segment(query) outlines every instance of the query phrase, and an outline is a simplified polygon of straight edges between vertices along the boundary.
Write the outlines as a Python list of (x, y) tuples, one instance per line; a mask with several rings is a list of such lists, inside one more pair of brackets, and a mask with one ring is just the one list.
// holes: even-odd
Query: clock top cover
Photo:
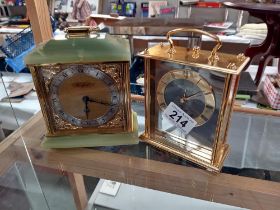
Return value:
[(120, 37), (110, 35), (101, 33), (99, 34), (94, 34), (89, 37), (79, 38), (65, 38), (65, 36), (56, 38), (40, 44), (37, 48), (32, 51), (25, 59), (25, 63), (28, 65), (55, 64), (60, 63), (72, 63), (105, 62), (121, 62), (130, 61), (130, 52), (129, 41)]

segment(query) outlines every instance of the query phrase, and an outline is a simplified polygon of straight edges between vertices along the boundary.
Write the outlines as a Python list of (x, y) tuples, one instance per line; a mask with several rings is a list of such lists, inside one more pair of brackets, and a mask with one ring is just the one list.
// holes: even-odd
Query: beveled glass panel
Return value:
[[(163, 61), (151, 60), (150, 68), (151, 73), (150, 82), (151, 104), (151, 116), (155, 116), (155, 119), (151, 119), (151, 124), (155, 123), (155, 130), (152, 134), (152, 138), (157, 139), (161, 136), (165, 136), (164, 141), (169, 144), (173, 144), (185, 151), (198, 151), (198, 156), (201, 156), (201, 152), (205, 154), (203, 158), (208, 161), (211, 159), (212, 151), (216, 138), (216, 131), (218, 124), (219, 111), (220, 111), (225, 78), (223, 73), (214, 74), (206, 69), (196, 68), (184, 65)], [(186, 135), (183, 131), (174, 125), (175, 124), (162, 114), (171, 101), (174, 103), (195, 120), (197, 123), (196, 127), (192, 129), (190, 133)], [(175, 120), (180, 119), (175, 116)]]

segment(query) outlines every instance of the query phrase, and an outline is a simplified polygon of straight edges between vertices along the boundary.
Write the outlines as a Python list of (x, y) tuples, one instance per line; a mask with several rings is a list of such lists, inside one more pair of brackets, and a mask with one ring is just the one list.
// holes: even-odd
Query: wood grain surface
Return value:
[(88, 200), (86, 192), (84, 185), (84, 180), (82, 175), (80, 174), (72, 173), (68, 173), (68, 177), (69, 181), (72, 191), (75, 202), (77, 209), (78, 210), (85, 210), (88, 202)]
[(37, 45), (42, 42), (43, 42), (47, 41), (53, 37), (52, 32), (50, 18), (47, 2), (46, 0), (26, 0), (27, 13), (30, 20), (34, 37), (34, 40), (36, 44)]
[(180, 27), (190, 27), (203, 28), (204, 23), (203, 20), (196, 20), (196, 23), (193, 22), (193, 20), (189, 20), (185, 18), (175, 18), (177, 19), (172, 18), (166, 19), (168, 18), (139, 18), (135, 17), (135, 18), (126, 17), (126, 18), (121, 20), (103, 17), (92, 15), (91, 18), (92, 16), (99, 25), (102, 21), (105, 25), (109, 26), (128, 27), (175, 27), (173, 28)]
[[(48, 150), (40, 147), (40, 141), (42, 141), (45, 130), (45, 125), (41, 113), (39, 113), (29, 121), (21, 130), (17, 130), (16, 133), (21, 132), (32, 160), (35, 165), (61, 170), (62, 167), (64, 171), (79, 174), (113, 180), (162, 191), (201, 199), (216, 202), (252, 209), (264, 209), (275, 210), (280, 208), (280, 183), (266, 181), (226, 174), (214, 174), (200, 169), (150, 160), (90, 149), (79, 148), (79, 149)], [(11, 150), (16, 152), (18, 160), (26, 155), (23, 144), (20, 139), (8, 138), (5, 143), (11, 142), (9, 148), (6, 144), (6, 150)]]
[(280, 6), (279, 4), (271, 3), (256, 3), (255, 1), (251, 0), (247, 1), (241, 0), (233, 0), (231, 1), (227, 1), (222, 3), (227, 7), (235, 9), (251, 11), (256, 12), (262, 13), (266, 13), (268, 12), (271, 14), (276, 14), (278, 15), (280, 11)]

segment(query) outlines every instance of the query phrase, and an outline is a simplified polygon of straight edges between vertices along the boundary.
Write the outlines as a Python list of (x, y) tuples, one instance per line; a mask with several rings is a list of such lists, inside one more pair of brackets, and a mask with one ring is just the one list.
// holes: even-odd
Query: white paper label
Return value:
[(105, 180), (102, 185), (100, 189), (100, 193), (107, 194), (107, 195), (116, 196), (118, 191), (120, 187), (120, 183), (118, 182), (113, 181), (109, 180)]
[(163, 113), (163, 115), (167, 118), (178, 128), (186, 135), (196, 126), (197, 122), (186, 113), (179, 107), (174, 103), (172, 101), (167, 107)]

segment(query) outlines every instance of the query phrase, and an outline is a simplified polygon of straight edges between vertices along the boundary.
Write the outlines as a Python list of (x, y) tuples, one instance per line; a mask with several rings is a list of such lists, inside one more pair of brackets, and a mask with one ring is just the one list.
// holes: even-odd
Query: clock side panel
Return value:
[(45, 84), (40, 66), (28, 66), (29, 69), (32, 75), (33, 80), (36, 91), (39, 101), (41, 109), (47, 129), (47, 134), (45, 135), (52, 135), (54, 132), (55, 134), (55, 127), (54, 127), (52, 122), (53, 120), (52, 115), (52, 111), (48, 101), (47, 91), (45, 88)]
[(124, 130), (130, 132), (134, 131), (133, 130), (132, 119), (132, 113), (131, 100), (130, 75), (130, 65), (128, 62), (122, 64), (123, 66), (123, 73), (122, 71), (123, 77), (123, 83), (122, 92), (124, 100), (124, 117), (126, 122), (125, 125)]
[(150, 139), (154, 139), (155, 137), (155, 129), (157, 122), (157, 111), (154, 106), (155, 102), (156, 95), (155, 94), (155, 64), (153, 60), (146, 58), (145, 59), (145, 74), (144, 72), (145, 78), (145, 83), (144, 81), (145, 89), (145, 133), (143, 134), (144, 138)]
[[(36, 78), (40, 92), (41, 97), (40, 102), (44, 116), (48, 129), (48, 136), (56, 136), (89, 133), (113, 133), (126, 132), (131, 130), (131, 109), (129, 97), (129, 87), (128, 62), (115, 62), (113, 63), (103, 63), (81, 64), (43, 65), (39, 67), (35, 67), (34, 74)], [(118, 110), (110, 120), (102, 124), (102, 123), (97, 126), (84, 126), (80, 124), (72, 123), (59, 115), (55, 108), (55, 104), (52, 102), (53, 98), (50, 93), (52, 81), (56, 78), (59, 73), (68, 68), (89, 68), (87, 67), (97, 69), (103, 72), (115, 81), (117, 90), (113, 90), (114, 92), (118, 92), (119, 98)], [(73, 91), (69, 90), (69, 97), (73, 96)], [(100, 96), (100, 100), (102, 100), (102, 96)]]
[(219, 125), (216, 133), (217, 133), (216, 141), (214, 147), (212, 163), (218, 167), (221, 167), (229, 151), (229, 146), (227, 143), (227, 138), (231, 117), (233, 111), (233, 107), (236, 94), (237, 93), (240, 76), (241, 75), (230, 75), (228, 74), (225, 81), (224, 93), (223, 98), (223, 102), (220, 114), (219, 121)]

